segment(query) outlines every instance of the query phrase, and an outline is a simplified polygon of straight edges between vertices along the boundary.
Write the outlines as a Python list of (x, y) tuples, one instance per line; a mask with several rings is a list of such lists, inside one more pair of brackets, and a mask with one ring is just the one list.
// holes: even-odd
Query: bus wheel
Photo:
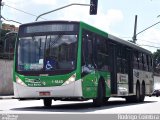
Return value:
[(138, 82), (136, 85), (136, 96), (133, 97), (133, 101), (136, 102), (140, 102), (140, 84)]
[(52, 99), (48, 99), (50, 98), (46, 99), (43, 100), (45, 108), (46, 107), (51, 107), (52, 101)]
[(108, 101), (110, 97), (106, 97), (106, 99), (105, 97), (103, 101), (105, 102), (109, 102)]
[(129, 96), (125, 98), (127, 103), (135, 102), (134, 101), (133, 102), (134, 98), (133, 96)]
[(110, 97), (105, 97), (107, 98), (103, 98), (103, 102), (104, 104), (107, 103)]
[(145, 98), (145, 86), (146, 85), (142, 84), (142, 95), (140, 97), (140, 102), (143, 102)]
[(136, 95), (134, 96), (130, 96), (126, 97), (126, 101), (130, 103), (131, 102), (140, 102), (140, 87), (139, 83), (137, 83), (136, 88)]
[(103, 87), (102, 82), (99, 82), (98, 87), (97, 96), (94, 100), (93, 98), (93, 104), (95, 107), (99, 107), (102, 106), (102, 105), (104, 101), (104, 91)]

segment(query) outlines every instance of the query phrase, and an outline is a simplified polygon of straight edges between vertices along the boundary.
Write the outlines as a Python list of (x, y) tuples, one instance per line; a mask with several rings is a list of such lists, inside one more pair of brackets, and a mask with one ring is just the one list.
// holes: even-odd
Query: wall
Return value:
[(0, 95), (13, 95), (13, 88), (12, 75), (13, 71), (12, 73), (13, 69), (13, 61), (11, 60), (4, 60), (0, 59)]
[(160, 89), (160, 76), (154, 76), (154, 89)]

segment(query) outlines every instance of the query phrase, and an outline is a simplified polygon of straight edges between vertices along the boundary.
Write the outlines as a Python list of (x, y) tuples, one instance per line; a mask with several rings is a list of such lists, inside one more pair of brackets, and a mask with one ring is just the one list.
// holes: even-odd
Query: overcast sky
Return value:
[[(138, 15), (138, 24), (137, 33), (151, 25), (159, 21), (160, 21), (160, 17), (157, 18), (158, 15), (160, 15), (160, 0), (98, 0), (98, 11), (97, 15), (93, 16), (89, 15), (89, 7), (81, 6), (74, 6), (52, 13), (44, 16), (42, 17), (48, 20), (74, 20), (83, 21), (94, 26), (99, 28), (111, 34), (126, 40), (131, 40), (133, 35), (134, 21), (135, 15)], [(4, 2), (4, 6), (2, 8), (2, 14), (6, 19), (10, 19), (18, 21), (22, 23), (26, 23), (35, 21), (36, 17), (34, 16), (33, 15), (38, 15), (45, 12), (52, 10), (71, 3), (76, 3), (89, 4), (91, 0), (27, 0), (1, 0)], [(159, 24), (142, 33), (137, 36), (137, 44), (142, 45), (148, 45), (158, 47), (160, 47), (160, 24)], [(157, 48), (142, 46), (149, 50), (153, 52), (157, 50)], [(28, 12), (28, 13), (33, 14), (31, 15), (23, 13), (22, 11)], [(12, 23), (10, 24), (15, 24), (16, 26), (19, 24)], [(39, 21), (43, 20), (44, 19), (39, 19)], [(8, 23), (4, 21), (3, 21), (3, 23)], [(23, 10), (21, 11), (17, 11), (19, 10)]]

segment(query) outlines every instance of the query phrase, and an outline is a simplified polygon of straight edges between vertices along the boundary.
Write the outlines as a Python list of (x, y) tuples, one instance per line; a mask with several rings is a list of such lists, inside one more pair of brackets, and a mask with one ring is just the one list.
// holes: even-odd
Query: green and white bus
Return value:
[(35, 22), (21, 25), (19, 29), (15, 52), (14, 63), (14, 76), (13, 74), (14, 92), (15, 98), (20, 100), (37, 99), (42, 99), (44, 102), (44, 106), (50, 107), (53, 100), (86, 100), (93, 99), (93, 104), (96, 106), (100, 106), (111, 97), (121, 97), (126, 98), (127, 101), (140, 102), (144, 101), (145, 95), (150, 95), (153, 90), (152, 56), (151, 52), (140, 47), (130, 42), (122, 40), (98, 29), (83, 22), (71, 21), (43, 21), (41, 22)]

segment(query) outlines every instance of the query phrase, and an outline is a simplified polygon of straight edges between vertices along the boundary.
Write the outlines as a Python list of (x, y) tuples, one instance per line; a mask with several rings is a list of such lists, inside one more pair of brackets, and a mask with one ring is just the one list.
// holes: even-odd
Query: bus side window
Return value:
[(88, 43), (87, 40), (87, 34), (83, 33), (83, 36), (82, 41), (83, 39), (82, 44), (82, 66), (87, 65), (88, 65), (88, 61), (87, 57), (88, 53), (87, 48), (88, 47), (87, 44)]
[(81, 57), (82, 61), (81, 59), (82, 62), (81, 63), (83, 67), (86, 63), (85, 62), (85, 44), (84, 46), (85, 39), (83, 34), (82, 43), (82, 50)]
[(151, 72), (153, 68), (151, 67), (153, 67), (152, 64), (152, 57), (150, 56), (148, 56), (148, 63), (149, 71)]
[(138, 58), (138, 52), (136, 51), (134, 51), (134, 59), (133, 57), (134, 61), (134, 68), (138, 69), (139, 68), (138, 61), (139, 61)]
[(92, 63), (93, 57), (93, 55), (92, 50), (93, 52), (92, 47), (93, 49), (92, 42), (92, 41), (89, 37), (88, 39), (88, 48), (87, 46), (88, 50), (88, 57), (87, 55), (88, 61), (89, 66), (90, 65), (94, 64)]
[(149, 71), (149, 57), (150, 56), (146, 55), (146, 59), (147, 71)]
[(150, 57), (150, 71), (154, 70), (153, 69), (153, 61), (151, 55)]
[(105, 70), (107, 70), (107, 72), (109, 68), (108, 67), (108, 53), (107, 40), (105, 38), (97, 36), (96, 39), (96, 49), (97, 51), (96, 52), (98, 53), (94, 53), (97, 58), (97, 61), (96, 61), (98, 69)]
[(142, 70), (143, 70), (143, 62), (142, 64), (143, 60), (142, 61), (143, 57), (143, 54), (141, 53), (139, 53), (138, 57), (139, 55), (139, 69)]
[(142, 54), (142, 60), (143, 66), (143, 70), (147, 70), (147, 63), (146, 54)]
[[(118, 73), (122, 73), (124, 71), (123, 67), (124, 69), (124, 65), (122, 59), (122, 46), (120, 45), (117, 46), (118, 49), (116, 49), (117, 53), (117, 71)], [(122, 69), (123, 69), (123, 70), (122, 71)]]
[(93, 39), (94, 41), (92, 34), (91, 33), (87, 31), (83, 31), (83, 36), (82, 40), (83, 38), (82, 45), (82, 66), (86, 66), (90, 68), (94, 68), (95, 67), (94, 64), (93, 47)]
[(126, 46), (123, 46), (122, 51), (123, 49), (122, 54), (122, 73), (128, 73), (128, 60), (127, 60), (129, 56), (129, 54), (128, 54)]

